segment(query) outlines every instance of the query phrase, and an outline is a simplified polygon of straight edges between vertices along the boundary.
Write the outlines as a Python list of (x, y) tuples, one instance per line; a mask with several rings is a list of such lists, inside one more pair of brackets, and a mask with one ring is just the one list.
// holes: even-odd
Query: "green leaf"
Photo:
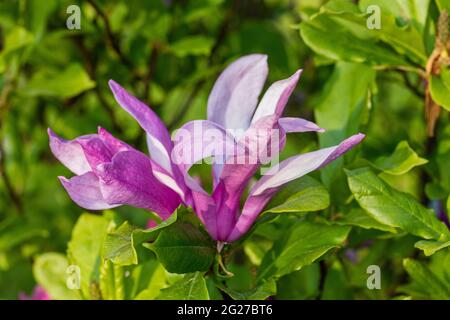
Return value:
[[(381, 29), (370, 30), (367, 26), (367, 15), (360, 12), (357, 6), (347, 1), (337, 0), (331, 1), (321, 8), (320, 12), (300, 25), (301, 36), (307, 45), (320, 55), (334, 60), (338, 60), (384, 66), (389, 65), (406, 65), (410, 63), (402, 55), (407, 56), (417, 62), (425, 64), (426, 59), (425, 50), (421, 35), (414, 27), (398, 27), (395, 17), (386, 12), (381, 13)], [(395, 51), (388, 47), (392, 46)]]
[(335, 260), (327, 271), (323, 289), (321, 297), (322, 300), (349, 300), (353, 298), (350, 285), (342, 265), (339, 261)]
[(134, 279), (134, 286), (132, 292), (129, 296), (137, 300), (152, 300), (156, 298), (159, 294), (162, 289), (168, 286), (167, 272), (157, 260), (151, 260), (138, 266), (133, 270), (131, 277)]
[(213, 242), (206, 233), (197, 226), (194, 226), (191, 222), (183, 220), (178, 221), (163, 229), (159, 234), (156, 240), (152, 243), (145, 243), (144, 246), (152, 250), (157, 256), (159, 260), (169, 272), (178, 273), (189, 273), (197, 271), (204, 271), (208, 270), (214, 260), (216, 250)]
[(379, 222), (379, 221), (375, 220), (372, 216), (362, 209), (358, 208), (353, 208), (348, 213), (343, 216), (343, 218), (336, 221), (338, 224), (356, 226), (365, 229), (374, 229), (392, 233), (398, 233), (398, 230), (394, 228)]
[(301, 221), (296, 224), (274, 243), (272, 249), (267, 252), (258, 271), (257, 280), (268, 279), (273, 276), (281, 276), (300, 269), (304, 266), (310, 264), (319, 258), (331, 249), (341, 245), (345, 240), (350, 230), (348, 226), (329, 225), (321, 223), (314, 223), (305, 221)]
[(38, 237), (48, 237), (48, 231), (44, 229), (40, 228), (34, 226), (29, 224), (25, 224), (22, 220), (9, 219), (2, 222), (0, 226), (0, 253), (8, 250), (31, 239)]
[(72, 237), (68, 245), (68, 253), (69, 261), (80, 268), (81, 272), (81, 287), (84, 297), (92, 297), (91, 290), (91, 285), (98, 285), (99, 281), (99, 269), (101, 262), (101, 250), (109, 222), (108, 220), (101, 216), (90, 214), (82, 214), (78, 220), (72, 232)]
[(425, 255), (427, 256), (431, 256), (432, 255), (436, 252), (442, 249), (450, 246), (450, 241), (438, 241), (424, 240), (420, 240), (422, 241), (418, 241), (415, 245), (416, 248), (423, 250)]
[(124, 279), (124, 275), (122, 267), (118, 265), (114, 265), (110, 260), (104, 260), (101, 264), (100, 269), (99, 282), (99, 286), (101, 294), (101, 298), (104, 300), (123, 300), (125, 296)]
[(2, 51), (0, 51), (0, 75), (5, 71), (7, 64), (8, 56), (15, 51), (24, 47), (32, 43), (34, 38), (33, 35), (24, 28), (20, 26), (15, 26), (5, 37)]
[(80, 65), (75, 63), (69, 65), (66, 69), (57, 71), (50, 74), (44, 71), (40, 72), (37, 72), (23, 90), (24, 93), (31, 96), (52, 96), (64, 98), (68, 98), (73, 97), (85, 91), (95, 87), (95, 83)]
[(351, 171), (346, 171), (350, 188), (353, 194), (360, 205), (364, 209), (376, 220), (381, 223), (395, 228), (399, 228), (409, 233), (426, 239), (443, 240), (449, 238), (449, 233), (447, 227), (437, 219), (433, 210), (424, 207), (412, 196), (394, 189), (388, 185), (378, 177), (368, 168), (364, 168)]
[(81, 299), (80, 290), (74, 289), (69, 289), (67, 286), (67, 280), (69, 275), (67, 271), (69, 264), (65, 256), (59, 253), (46, 253), (38, 256), (35, 260), (33, 266), (33, 273), (36, 280), (46, 291), (50, 295), (51, 299), (58, 300), (77, 300)]
[(374, 166), (379, 169), (389, 174), (394, 175), (401, 175), (409, 172), (412, 168), (428, 163), (428, 160), (425, 159), (418, 156), (415, 152), (409, 145), (407, 141), (401, 141), (397, 146), (393, 153), (389, 156), (379, 158), (375, 161)]
[(447, 10), (449, 13), (450, 11), (450, 1), (448, 0), (436, 0), (436, 4), (437, 4), (440, 11)]
[(382, 14), (386, 12), (396, 17), (396, 19), (402, 21), (403, 23), (407, 22), (412, 21), (414, 26), (421, 30), (425, 27), (426, 21), (431, 0), (365, 0), (361, 0), (359, 3), (359, 7), (365, 12), (368, 6), (373, 5), (379, 6), (381, 10)]
[(304, 267), (298, 271), (293, 272), (282, 277), (277, 281), (277, 292), (276, 299), (289, 300), (287, 299), (297, 300), (314, 299), (318, 296), (319, 292), (320, 278), (320, 269), (318, 263), (314, 263)]
[(10, 53), (26, 46), (31, 43), (32, 43), (33, 39), (33, 35), (24, 28), (20, 26), (15, 26), (6, 36), (4, 42), (3, 49), (0, 53), (0, 58), (4, 58)]
[[(335, 67), (332, 74), (329, 78), (321, 95), (320, 100), (314, 110), (317, 124), (321, 127), (328, 129), (319, 135), (319, 143), (321, 148), (333, 146), (338, 144), (349, 136), (360, 131), (360, 127), (364, 125), (369, 112), (371, 108), (371, 97), (372, 87), (375, 81), (375, 71), (371, 68), (365, 65), (345, 62), (338, 62)], [(343, 157), (334, 161), (321, 170), (321, 176), (324, 183), (329, 189), (332, 185), (332, 182), (335, 176), (340, 172), (344, 162)], [(357, 78), (357, 83), (353, 80)]]
[(266, 207), (265, 213), (270, 212), (274, 213), (293, 212), (306, 212), (317, 211), (325, 209), (329, 206), (330, 199), (327, 189), (320, 183), (316, 180), (308, 176), (306, 176), (289, 183), (280, 190), (272, 199)]
[(183, 279), (180, 280), (168, 288), (162, 289), (157, 299), (160, 300), (209, 300), (209, 295), (206, 284), (205, 280), (202, 273), (197, 272), (195, 273), (186, 274)]
[(433, 75), (430, 80), (430, 87), (429, 85), (431, 95), (433, 100), (438, 104), (450, 112), (450, 70), (446, 69), (447, 68), (442, 68), (440, 77)]
[(131, 227), (128, 222), (125, 222), (116, 229), (108, 233), (106, 236), (103, 249), (103, 258), (111, 260), (115, 264), (124, 266), (138, 263), (138, 257), (136, 249), (143, 242), (156, 239), (156, 237), (159, 231), (175, 222), (177, 219), (177, 211), (175, 211), (169, 218), (158, 225), (152, 228), (144, 230)]
[(428, 298), (437, 299), (442, 300), (440, 299), (446, 300), (450, 299), (450, 288), (445, 284), (426, 266), (422, 263), (418, 261), (410, 259), (403, 259), (403, 265), (406, 271), (414, 282), (415, 286), (422, 290), (422, 291), (428, 295)]
[(214, 44), (214, 39), (204, 36), (189, 36), (191, 37), (186, 37), (179, 40), (172, 44), (171, 43), (170, 49), (175, 55), (181, 58), (190, 55), (200, 56), (201, 55), (208, 55), (210, 52)]
[(277, 287), (276, 288), (276, 283), (274, 279), (270, 279), (263, 283), (248, 291), (244, 292), (239, 292), (228, 287), (226, 287), (220, 284), (218, 285), (219, 289), (223, 291), (230, 296), (233, 300), (264, 300), (271, 296), (275, 295)]

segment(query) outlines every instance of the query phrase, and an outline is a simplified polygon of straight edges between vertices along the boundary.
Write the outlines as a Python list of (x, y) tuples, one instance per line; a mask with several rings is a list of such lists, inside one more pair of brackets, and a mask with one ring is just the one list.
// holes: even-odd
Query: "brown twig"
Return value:
[(418, 85), (413, 84), (410, 80), (407, 73), (405, 72), (400, 72), (403, 78), (405, 84), (407, 88), (419, 98), (421, 99), (425, 99), (425, 93), (421, 92), (417, 86)]
[(145, 75), (143, 80), (144, 82), (143, 99), (147, 99), (145, 100), (149, 102), (149, 106), (151, 101), (150, 92), (150, 85), (154, 75), (158, 57), (159, 53), (159, 44), (158, 42), (154, 42), (152, 46), (148, 64), (149, 68), (147, 74)]
[(116, 37), (112, 31), (108, 17), (104, 12), (97, 4), (94, 0), (87, 0), (88, 3), (93, 7), (97, 14), (102, 20), (104, 24), (107, 37), (108, 41), (112, 48), (119, 58), (123, 64), (127, 66), (130, 70), (133, 68), (132, 64), (123, 53), (121, 49), (118, 41)]
[[(84, 44), (81, 38), (74, 37), (73, 39), (81, 54), (86, 69), (90, 77), (98, 82), (96, 78), (96, 66), (92, 59), (93, 55), (89, 51)], [(123, 130), (118, 121), (113, 109), (108, 102), (97, 84), (94, 90), (104, 110), (105, 110), (109, 117), (114, 130), (118, 133), (122, 133)]]

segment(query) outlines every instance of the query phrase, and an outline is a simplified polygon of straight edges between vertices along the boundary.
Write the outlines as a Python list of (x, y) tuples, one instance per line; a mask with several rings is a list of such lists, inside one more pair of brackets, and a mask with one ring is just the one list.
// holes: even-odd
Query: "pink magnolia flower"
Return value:
[[(339, 145), (292, 157), (274, 166), (250, 189), (249, 194), (241, 210), (240, 205), (242, 197), (256, 171), (260, 168), (262, 161), (238, 161), (248, 159), (250, 154), (256, 154), (258, 159), (262, 154), (267, 152), (273, 139), (278, 138), (278, 150), (272, 151), (271, 157), (276, 156), (283, 147), (287, 133), (291, 132), (324, 131), (315, 124), (300, 118), (285, 118), (281, 116), (289, 98), (299, 80), (301, 69), (293, 74), (290, 78), (273, 83), (268, 89), (258, 104), (258, 99), (268, 74), (267, 56), (256, 54), (242, 57), (227, 67), (217, 80), (208, 99), (208, 120), (198, 120), (185, 124), (180, 130), (184, 136), (188, 132), (192, 138), (188, 142), (175, 134), (175, 150), (182, 154), (196, 148), (196, 144), (200, 143), (204, 149), (195, 155), (190, 164), (181, 167), (187, 184), (191, 190), (193, 208), (213, 239), (222, 242), (234, 242), (248, 231), (272, 196), (285, 184), (329, 163), (349, 150), (364, 138), (364, 134), (357, 134), (345, 140)], [(212, 173), (214, 181), (214, 188), (211, 194), (206, 193), (199, 182), (188, 176), (189, 167), (201, 158), (213, 156), (226, 157), (226, 162), (213, 164)], [(231, 139), (235, 144), (234, 150), (239, 149), (245, 151), (230, 154), (208, 147), (209, 140), (203, 134), (209, 130), (221, 131), (219, 138), (227, 143)], [(204, 130), (194, 130), (200, 126)], [(235, 129), (231, 134), (228, 129)]]
[(55, 157), (76, 175), (70, 179), (58, 177), (73, 201), (83, 208), (91, 210), (101, 210), (116, 207), (120, 205), (128, 205), (151, 210), (165, 219), (186, 199), (187, 193), (183, 178), (177, 166), (171, 163), (170, 154), (173, 147), (169, 132), (156, 114), (142, 102), (129, 94), (119, 85), (111, 79), (110, 86), (118, 103), (129, 113), (134, 117), (146, 132), (150, 157), (115, 138), (103, 128), (99, 128), (97, 134), (85, 135), (69, 141), (59, 137), (49, 129), (50, 147)]
[(45, 290), (42, 286), (38, 285), (37, 284), (33, 290), (33, 293), (29, 296), (22, 292), (19, 295), (19, 299), (22, 300), (51, 300), (51, 298), (50, 296)]
[[(147, 135), (147, 141), (150, 157), (115, 138), (101, 127), (97, 134), (82, 136), (70, 141), (59, 138), (49, 129), (50, 146), (55, 156), (76, 175), (70, 179), (59, 177), (73, 201), (85, 209), (100, 210), (125, 204), (154, 211), (165, 220), (180, 203), (192, 207), (212, 238), (220, 242), (234, 242), (247, 232), (271, 197), (286, 183), (324, 166), (349, 150), (364, 138), (363, 134), (354, 135), (336, 146), (292, 157), (271, 168), (251, 189), (244, 205), (240, 209), (240, 201), (253, 176), (263, 163), (264, 153), (269, 160), (278, 155), (285, 143), (286, 133), (293, 132), (324, 131), (315, 124), (304, 119), (281, 117), (288, 100), (300, 77), (300, 70), (289, 78), (271, 84), (258, 105), (258, 99), (268, 73), (267, 56), (256, 54), (242, 57), (227, 67), (217, 80), (208, 99), (208, 120), (198, 120), (187, 123), (175, 134), (174, 144), (167, 129), (159, 117), (146, 105), (128, 93), (114, 81), (110, 80), (110, 86), (118, 103), (136, 119)], [(200, 181), (187, 173), (194, 162), (210, 156), (226, 161), (216, 161), (212, 168), (214, 188), (210, 195), (203, 189)], [(212, 130), (220, 133), (219, 140), (232, 144), (231, 152), (213, 148), (204, 133)], [(193, 158), (188, 162), (179, 161), (178, 154), (192, 153)], [(182, 139), (185, 133), (189, 133), (190, 139)], [(247, 161), (255, 155), (257, 161)], [(199, 126), (203, 129), (199, 133), (195, 128)], [(277, 148), (272, 149), (274, 140)], [(200, 145), (200, 152), (195, 151)], [(230, 133), (228, 129), (237, 130)]]

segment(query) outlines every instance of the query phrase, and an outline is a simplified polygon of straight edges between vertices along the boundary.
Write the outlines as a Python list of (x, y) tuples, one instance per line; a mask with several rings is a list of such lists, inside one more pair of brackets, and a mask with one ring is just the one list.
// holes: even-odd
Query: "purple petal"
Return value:
[(277, 187), (298, 178), (324, 166), (342, 155), (361, 142), (366, 135), (359, 133), (343, 141), (339, 145), (292, 157), (283, 161), (278, 165), (269, 170), (255, 185), (252, 190), (252, 194), (258, 195), (267, 189)]
[(253, 187), (245, 203), (241, 214), (236, 224), (227, 238), (227, 242), (235, 241), (248, 231), (266, 204), (282, 185), (300, 177), (314, 170), (319, 169), (342, 155), (361, 142), (365, 136), (361, 133), (350, 137), (337, 146), (332, 147), (292, 157), (283, 161), (277, 166), (269, 170)]
[(299, 70), (290, 77), (286, 79), (278, 81), (272, 84), (266, 92), (260, 102), (252, 119), (252, 123), (254, 123), (266, 116), (276, 114), (279, 118), (283, 112), (288, 100), (296, 86), (298, 81), (301, 74), (301, 70)]
[(98, 170), (98, 174), (101, 180), (100, 187), (103, 195), (108, 203), (115, 204), (125, 204), (150, 210), (155, 212), (165, 219), (178, 207), (181, 201), (176, 192), (164, 185), (154, 176), (150, 159), (143, 154), (137, 151), (122, 151), (113, 156), (112, 162), (99, 165)]
[(159, 117), (145, 104), (130, 94), (116, 82), (110, 79), (109, 84), (111, 89), (117, 101), (121, 106), (125, 110), (134, 117), (147, 134), (147, 140), (150, 154), (153, 159), (170, 172), (172, 171), (171, 164), (169, 156), (173, 146), (171, 141), (169, 132)]
[[(81, 175), (87, 172), (91, 171), (91, 169), (82, 149), (82, 148), (76, 140), (71, 141), (63, 139), (58, 136), (49, 128), (48, 133), (50, 141), (50, 147), (52, 152), (57, 159), (62, 163), (70, 170), (77, 175)], [(85, 136), (86, 138), (95, 136), (94, 134), (89, 136)]]
[(304, 119), (300, 118), (283, 117), (278, 120), (280, 127), (288, 133), (305, 132), (309, 132), (313, 131), (318, 132), (322, 132), (326, 131), (322, 128), (321, 128), (314, 123)]
[(258, 102), (258, 98), (264, 85), (268, 73), (267, 56), (259, 54), (253, 54), (239, 58), (227, 67), (218, 78), (213, 88), (209, 97), (207, 110), (208, 116), (208, 120), (215, 122), (227, 129), (247, 129), (249, 125), (256, 106)]
[(84, 154), (91, 168), (95, 172), (98, 165), (103, 163), (110, 162), (114, 154), (110, 150), (105, 144), (103, 140), (98, 137), (90, 137), (89, 139), (85, 139), (79, 138), (76, 140), (81, 146), (84, 152)]
[(98, 135), (100, 138), (111, 152), (113, 154), (115, 154), (121, 151), (132, 150), (133, 148), (124, 142), (116, 138), (110, 133), (105, 129), (101, 127), (98, 127)]
[(235, 141), (233, 136), (221, 126), (211, 121), (205, 120), (196, 120), (187, 123), (175, 132), (174, 139), (174, 148), (172, 152), (172, 159), (182, 170), (184, 174), (191, 168), (191, 166), (201, 160), (211, 157), (213, 157), (213, 163), (212, 163), (215, 182), (218, 180), (222, 165), (227, 157), (234, 155), (239, 149), (238, 145)]
[[(218, 213), (217, 222), (220, 227), (218, 230), (218, 239), (225, 240), (237, 220), (237, 216), (241, 197), (250, 180), (261, 165), (262, 156), (266, 154), (271, 155), (274, 151), (270, 149), (272, 145), (274, 134), (279, 134), (281, 130), (274, 130), (278, 125), (277, 116), (264, 117), (254, 124), (246, 133), (241, 142), (245, 147), (245, 152), (228, 159), (222, 170), (219, 183), (216, 187), (213, 194), (214, 199), (219, 197), (216, 193), (220, 194), (220, 207), (217, 211)], [(277, 143), (276, 148), (279, 148), (280, 143)], [(275, 152), (278, 153), (279, 149)]]
[(117, 207), (117, 205), (112, 205), (106, 202), (101, 192), (99, 185), (99, 180), (93, 172), (89, 172), (79, 176), (75, 176), (70, 179), (66, 179), (65, 177), (59, 177), (59, 179), (73, 201), (81, 207), (90, 210), (102, 210)]
[(213, 240), (219, 240), (217, 235), (219, 230), (222, 227), (217, 225), (217, 213), (218, 207), (215, 199), (208, 194), (201, 186), (200, 183), (193, 178), (186, 174), (185, 178), (186, 184), (189, 188), (191, 192), (192, 201), (192, 205), (194, 210), (196, 214), (204, 225), (206, 229), (210, 235)]

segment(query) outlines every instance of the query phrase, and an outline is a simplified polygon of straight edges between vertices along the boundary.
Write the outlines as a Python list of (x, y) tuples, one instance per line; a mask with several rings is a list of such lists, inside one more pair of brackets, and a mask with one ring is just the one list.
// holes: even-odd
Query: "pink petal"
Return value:
[(150, 159), (145, 155), (137, 151), (125, 151), (117, 153), (112, 159), (112, 162), (99, 165), (97, 169), (101, 181), (100, 186), (103, 195), (108, 203), (115, 204), (125, 204), (154, 211), (164, 219), (171, 215), (181, 202), (180, 197), (171, 189), (163, 184), (154, 176)]
[(70, 179), (66, 179), (65, 177), (59, 177), (59, 179), (73, 201), (78, 205), (83, 208), (90, 210), (102, 210), (117, 207), (117, 205), (112, 205), (106, 202), (100, 190), (99, 184), (99, 180), (93, 172), (89, 172), (79, 176), (75, 176)]
[(132, 150), (133, 148), (124, 142), (116, 138), (110, 133), (105, 129), (101, 127), (98, 127), (98, 135), (100, 138), (111, 152), (113, 154), (117, 153), (121, 151)]
[(76, 140), (81, 146), (83, 150), (85, 156), (90, 166), (95, 173), (97, 166), (102, 163), (110, 162), (114, 154), (111, 151), (99, 137), (90, 137), (89, 139), (85, 139), (79, 138)]
[(307, 120), (301, 118), (283, 117), (278, 120), (278, 122), (280, 126), (284, 131), (288, 133), (303, 132), (309, 132), (314, 131), (318, 132), (322, 132), (326, 131), (322, 128), (321, 128), (314, 123)]
[(361, 133), (350, 137), (342, 142), (337, 146), (332, 147), (292, 157), (282, 162), (271, 170), (256, 183), (252, 189), (236, 224), (227, 238), (227, 242), (231, 242), (235, 241), (248, 231), (266, 204), (282, 185), (309, 173), (324, 166), (342, 155), (361, 142), (365, 136)]
[(296, 86), (300, 76), (302, 70), (298, 70), (295, 74), (290, 77), (290, 78), (278, 81), (272, 84), (266, 92), (260, 102), (252, 119), (252, 123), (254, 123), (266, 116), (269, 116), (275, 114), (280, 117), (284, 110), (289, 98)]
[(280, 130), (275, 130), (278, 126), (277, 116), (273, 115), (261, 119), (252, 126), (241, 139), (241, 144), (246, 145), (245, 152), (228, 159), (222, 170), (219, 183), (216, 187), (213, 194), (214, 199), (219, 197), (216, 193), (220, 193), (220, 208), (216, 211), (218, 215), (217, 220), (220, 227), (218, 231), (218, 239), (225, 240), (237, 220), (239, 205), (242, 195), (250, 180), (261, 165), (262, 156), (266, 154), (272, 156), (273, 152), (278, 153), (281, 143), (276, 144), (276, 149), (268, 152), (273, 145), (274, 135), (280, 134)]
[(51, 300), (51, 298), (50, 296), (42, 286), (38, 285), (36, 285), (31, 296), (28, 296), (24, 293), (22, 291), (19, 295), (19, 300)]
[(227, 129), (247, 129), (256, 106), (258, 102), (258, 98), (264, 85), (268, 73), (267, 56), (259, 54), (253, 54), (239, 58), (227, 67), (218, 78), (213, 88), (209, 97), (207, 110), (208, 116), (208, 120), (215, 122), (223, 127)]
[[(63, 139), (58, 136), (49, 128), (48, 133), (50, 141), (50, 147), (52, 152), (57, 159), (62, 163), (70, 170), (77, 175), (81, 175), (87, 172), (91, 171), (91, 169), (82, 149), (82, 148), (76, 140), (71, 141)], [(83, 136), (86, 138), (93, 137), (96, 135), (87, 135), (89, 136)]]
[(169, 132), (160, 118), (145, 104), (130, 94), (116, 82), (110, 79), (109, 84), (111, 89), (117, 101), (121, 106), (125, 110), (135, 118), (142, 128), (146, 131), (149, 150), (151, 157), (168, 171), (171, 172), (171, 164), (169, 156), (172, 149), (172, 144)]

